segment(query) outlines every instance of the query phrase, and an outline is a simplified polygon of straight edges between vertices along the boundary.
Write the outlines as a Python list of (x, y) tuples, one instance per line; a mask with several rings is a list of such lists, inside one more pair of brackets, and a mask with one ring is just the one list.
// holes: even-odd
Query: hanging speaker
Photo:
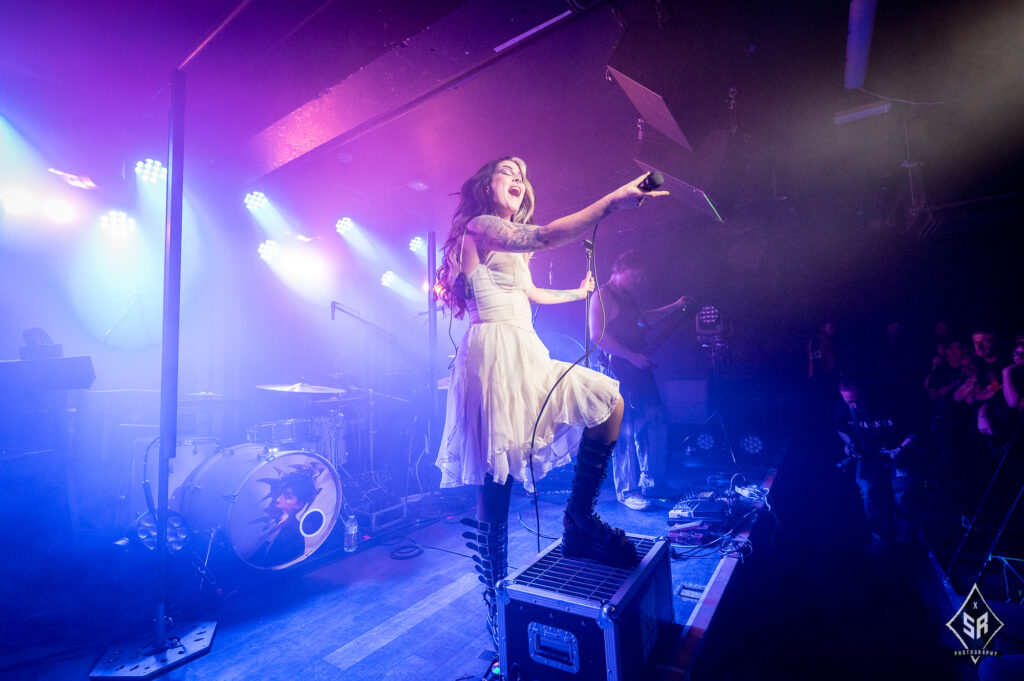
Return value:
[(728, 129), (729, 74), (732, 69), (728, 62), (732, 31), (728, 30), (728, 21), (709, 15), (692, 16), (660, 25), (653, 21), (635, 21), (625, 30), (609, 62), (609, 71), (643, 118), (643, 132), (635, 160), (645, 170), (661, 172), (665, 177), (665, 187), (672, 197), (721, 222), (722, 218), (708, 194), (708, 190), (722, 163), (731, 134)]
[(684, 22), (673, 22), (660, 26), (655, 21), (636, 21), (629, 25), (620, 39), (608, 64), (609, 71), (646, 123), (686, 150), (694, 151), (712, 124), (716, 108), (722, 110), (728, 87), (715, 85), (723, 76), (719, 56), (722, 48), (714, 34), (713, 25), (696, 19)]

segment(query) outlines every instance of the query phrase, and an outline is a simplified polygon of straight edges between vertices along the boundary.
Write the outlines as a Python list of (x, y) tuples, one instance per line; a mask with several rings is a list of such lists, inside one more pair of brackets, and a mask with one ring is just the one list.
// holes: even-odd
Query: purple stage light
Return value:
[(417, 236), (413, 237), (409, 244), (409, 248), (411, 252), (418, 253), (422, 252), (425, 248), (425, 241), (421, 237)]
[(352, 228), (354, 224), (350, 217), (341, 217), (336, 223), (336, 230), (340, 235), (345, 236)]
[(381, 278), (381, 284), (385, 287), (390, 288), (394, 282), (396, 278), (395, 272), (389, 270), (384, 273)]
[(261, 192), (255, 191), (248, 193), (245, 197), (244, 202), (246, 206), (250, 211), (255, 212), (267, 204), (267, 197)]
[(127, 239), (136, 232), (136, 224), (134, 219), (121, 211), (111, 211), (101, 216), (100, 221), (103, 232), (114, 239), (123, 240)]
[(135, 171), (141, 180), (152, 183), (156, 183), (167, 178), (167, 168), (162, 166), (161, 162), (152, 159), (136, 162)]
[(275, 258), (279, 254), (281, 249), (279, 244), (275, 241), (271, 240), (266, 240), (259, 245), (258, 250), (259, 257), (265, 261), (269, 262)]

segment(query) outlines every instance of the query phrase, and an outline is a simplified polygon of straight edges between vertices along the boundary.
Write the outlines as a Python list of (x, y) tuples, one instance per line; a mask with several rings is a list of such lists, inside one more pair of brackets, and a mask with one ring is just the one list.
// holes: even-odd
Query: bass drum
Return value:
[(283, 569), (304, 560), (321, 546), (333, 528), (341, 508), (340, 480), (333, 466), (320, 455), (305, 451), (276, 451), (257, 443), (247, 443), (224, 449), (197, 467), (181, 490), (181, 513), (195, 529), (221, 533), (236, 555), (246, 564), (259, 569)]

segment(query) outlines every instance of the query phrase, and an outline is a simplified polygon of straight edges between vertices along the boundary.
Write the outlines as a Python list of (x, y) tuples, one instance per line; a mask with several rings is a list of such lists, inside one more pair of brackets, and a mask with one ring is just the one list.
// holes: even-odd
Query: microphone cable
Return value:
[[(595, 271), (595, 289), (601, 310), (602, 322), (601, 332), (597, 339), (590, 346), (586, 348), (584, 353), (567, 367), (551, 387), (544, 400), (534, 424), (531, 437), (529, 456), (529, 467), (534, 496), (534, 502), (537, 548), (537, 552), (541, 552), (540, 541), (541, 537), (539, 511), (539, 493), (537, 489), (533, 461), (533, 454), (535, 450), (536, 435), (542, 415), (556, 388), (569, 373), (574, 368), (589, 357), (603, 339), (606, 328), (606, 321), (605, 309), (599, 281)], [(591, 241), (594, 252), (594, 268), (596, 271), (596, 239), (597, 229), (600, 223), (594, 225)], [(588, 318), (587, 322), (588, 326), (590, 322)]]

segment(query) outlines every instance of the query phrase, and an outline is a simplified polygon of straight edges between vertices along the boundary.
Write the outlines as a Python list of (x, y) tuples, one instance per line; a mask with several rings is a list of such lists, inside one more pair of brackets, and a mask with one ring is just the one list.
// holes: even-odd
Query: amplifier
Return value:
[(523, 567), (498, 584), (499, 657), (505, 681), (637, 681), (653, 677), (647, 671), (652, 651), (673, 622), (672, 594), (668, 544), (665, 539), (629, 534), (642, 560), (632, 571), (614, 568), (592, 561), (562, 556), (560, 539)]

